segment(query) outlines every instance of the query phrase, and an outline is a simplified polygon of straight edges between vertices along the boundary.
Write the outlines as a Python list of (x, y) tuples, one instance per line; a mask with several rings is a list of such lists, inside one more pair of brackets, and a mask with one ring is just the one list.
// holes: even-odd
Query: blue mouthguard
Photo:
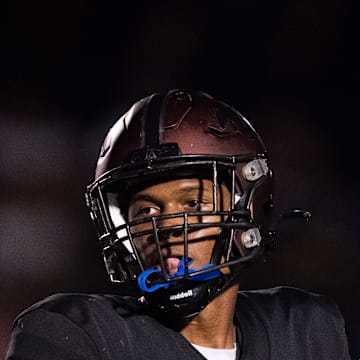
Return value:
[[(142, 272), (138, 277), (138, 285), (143, 291), (148, 292), (153, 292), (161, 288), (167, 288), (171, 285), (175, 285), (177, 281), (170, 281), (162, 282), (151, 285), (147, 285), (147, 279), (152, 275), (157, 273), (161, 273), (162, 271), (158, 269), (149, 269)], [(218, 270), (209, 271), (209, 272), (193, 276), (188, 278), (188, 280), (204, 281), (216, 278), (220, 276), (221, 274), (220, 270), (216, 269)], [(184, 257), (182, 257), (178, 267), (178, 271), (172, 275), (167, 275), (166, 278), (168, 280), (176, 277), (185, 275)], [(188, 269), (188, 273), (193, 273), (197, 271), (204, 270), (215, 266), (212, 264), (207, 264), (199, 269)], [(192, 264), (192, 260), (188, 260), (188, 265)]]

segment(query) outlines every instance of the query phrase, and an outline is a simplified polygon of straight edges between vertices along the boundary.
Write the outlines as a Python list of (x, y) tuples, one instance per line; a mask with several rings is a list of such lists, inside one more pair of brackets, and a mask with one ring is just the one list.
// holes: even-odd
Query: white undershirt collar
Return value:
[(195, 344), (191, 344), (194, 348), (200, 352), (207, 360), (235, 360), (236, 358), (236, 353), (237, 345), (238, 344), (234, 343), (234, 348), (230, 349), (223, 349), (211, 348), (200, 346)]

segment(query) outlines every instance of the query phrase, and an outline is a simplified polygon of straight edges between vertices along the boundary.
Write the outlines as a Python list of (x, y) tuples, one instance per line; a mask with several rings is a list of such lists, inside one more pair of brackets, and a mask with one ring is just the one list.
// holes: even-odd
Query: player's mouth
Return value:
[[(183, 273), (185, 270), (185, 260), (184, 256), (169, 256), (171, 257), (167, 257), (164, 261), (165, 269), (168, 275), (173, 275), (177, 273), (181, 270)], [(194, 258), (188, 257), (187, 261), (189, 269), (194, 267), (192, 263), (193, 263), (193, 259)]]
[(181, 261), (180, 257), (169, 257), (164, 260), (165, 269), (168, 275), (173, 275), (178, 272), (179, 268), (180, 261)]
[[(184, 271), (184, 264), (185, 260), (183, 255), (176, 255), (172, 254), (172, 255), (163, 258), (164, 270), (166, 274), (167, 275), (172, 275), (177, 274), (180, 270)], [(154, 268), (161, 270), (161, 266), (159, 262), (160, 261), (156, 261), (156, 265), (155, 263), (153, 267)], [(188, 257), (188, 263), (190, 263), (192, 259)]]

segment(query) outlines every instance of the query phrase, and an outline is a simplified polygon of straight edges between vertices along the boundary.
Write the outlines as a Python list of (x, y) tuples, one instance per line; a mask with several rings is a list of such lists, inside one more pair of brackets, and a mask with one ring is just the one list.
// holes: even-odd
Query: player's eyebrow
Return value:
[(194, 185), (186, 185), (182, 187), (181, 187), (176, 191), (179, 193), (187, 193), (195, 191), (204, 192), (204, 190), (206, 190), (202, 184), (198, 184)]
[[(207, 191), (212, 191), (212, 190), (204, 188), (205, 187), (201, 184), (198, 184), (194, 185), (189, 185), (179, 186), (176, 190), (177, 193), (184, 194), (190, 193), (196, 191), (197, 191), (201, 194), (202, 194)], [(130, 205), (131, 205), (138, 201), (147, 201), (156, 203), (160, 200), (159, 199), (155, 197), (145, 193), (146, 194), (140, 193), (138, 193), (134, 195), (130, 201)]]
[(144, 201), (155, 202), (155, 200), (152, 196), (144, 194), (136, 194), (131, 198), (130, 202), (130, 206), (131, 205), (138, 201)]

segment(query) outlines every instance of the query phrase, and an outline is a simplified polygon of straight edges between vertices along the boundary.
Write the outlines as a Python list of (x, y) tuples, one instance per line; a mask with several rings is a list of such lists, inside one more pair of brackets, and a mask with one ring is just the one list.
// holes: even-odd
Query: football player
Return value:
[[(95, 224), (106, 268), (112, 282), (118, 283), (120, 294), (55, 294), (31, 307), (17, 317), (8, 354), (8, 359), (213, 359), (254, 359), (329, 360), (350, 359), (343, 318), (337, 306), (330, 298), (295, 288), (281, 286), (271, 289), (247, 291), (241, 290), (240, 277), (242, 271), (274, 245), (276, 220), (274, 216), (273, 172), (267, 151), (259, 135), (246, 118), (231, 106), (203, 92), (175, 90), (164, 93), (155, 93), (136, 102), (110, 129), (102, 145), (96, 168), (95, 179), (86, 189), (86, 203), (92, 220)], [(307, 211), (294, 210), (292, 214), (308, 218)]]

